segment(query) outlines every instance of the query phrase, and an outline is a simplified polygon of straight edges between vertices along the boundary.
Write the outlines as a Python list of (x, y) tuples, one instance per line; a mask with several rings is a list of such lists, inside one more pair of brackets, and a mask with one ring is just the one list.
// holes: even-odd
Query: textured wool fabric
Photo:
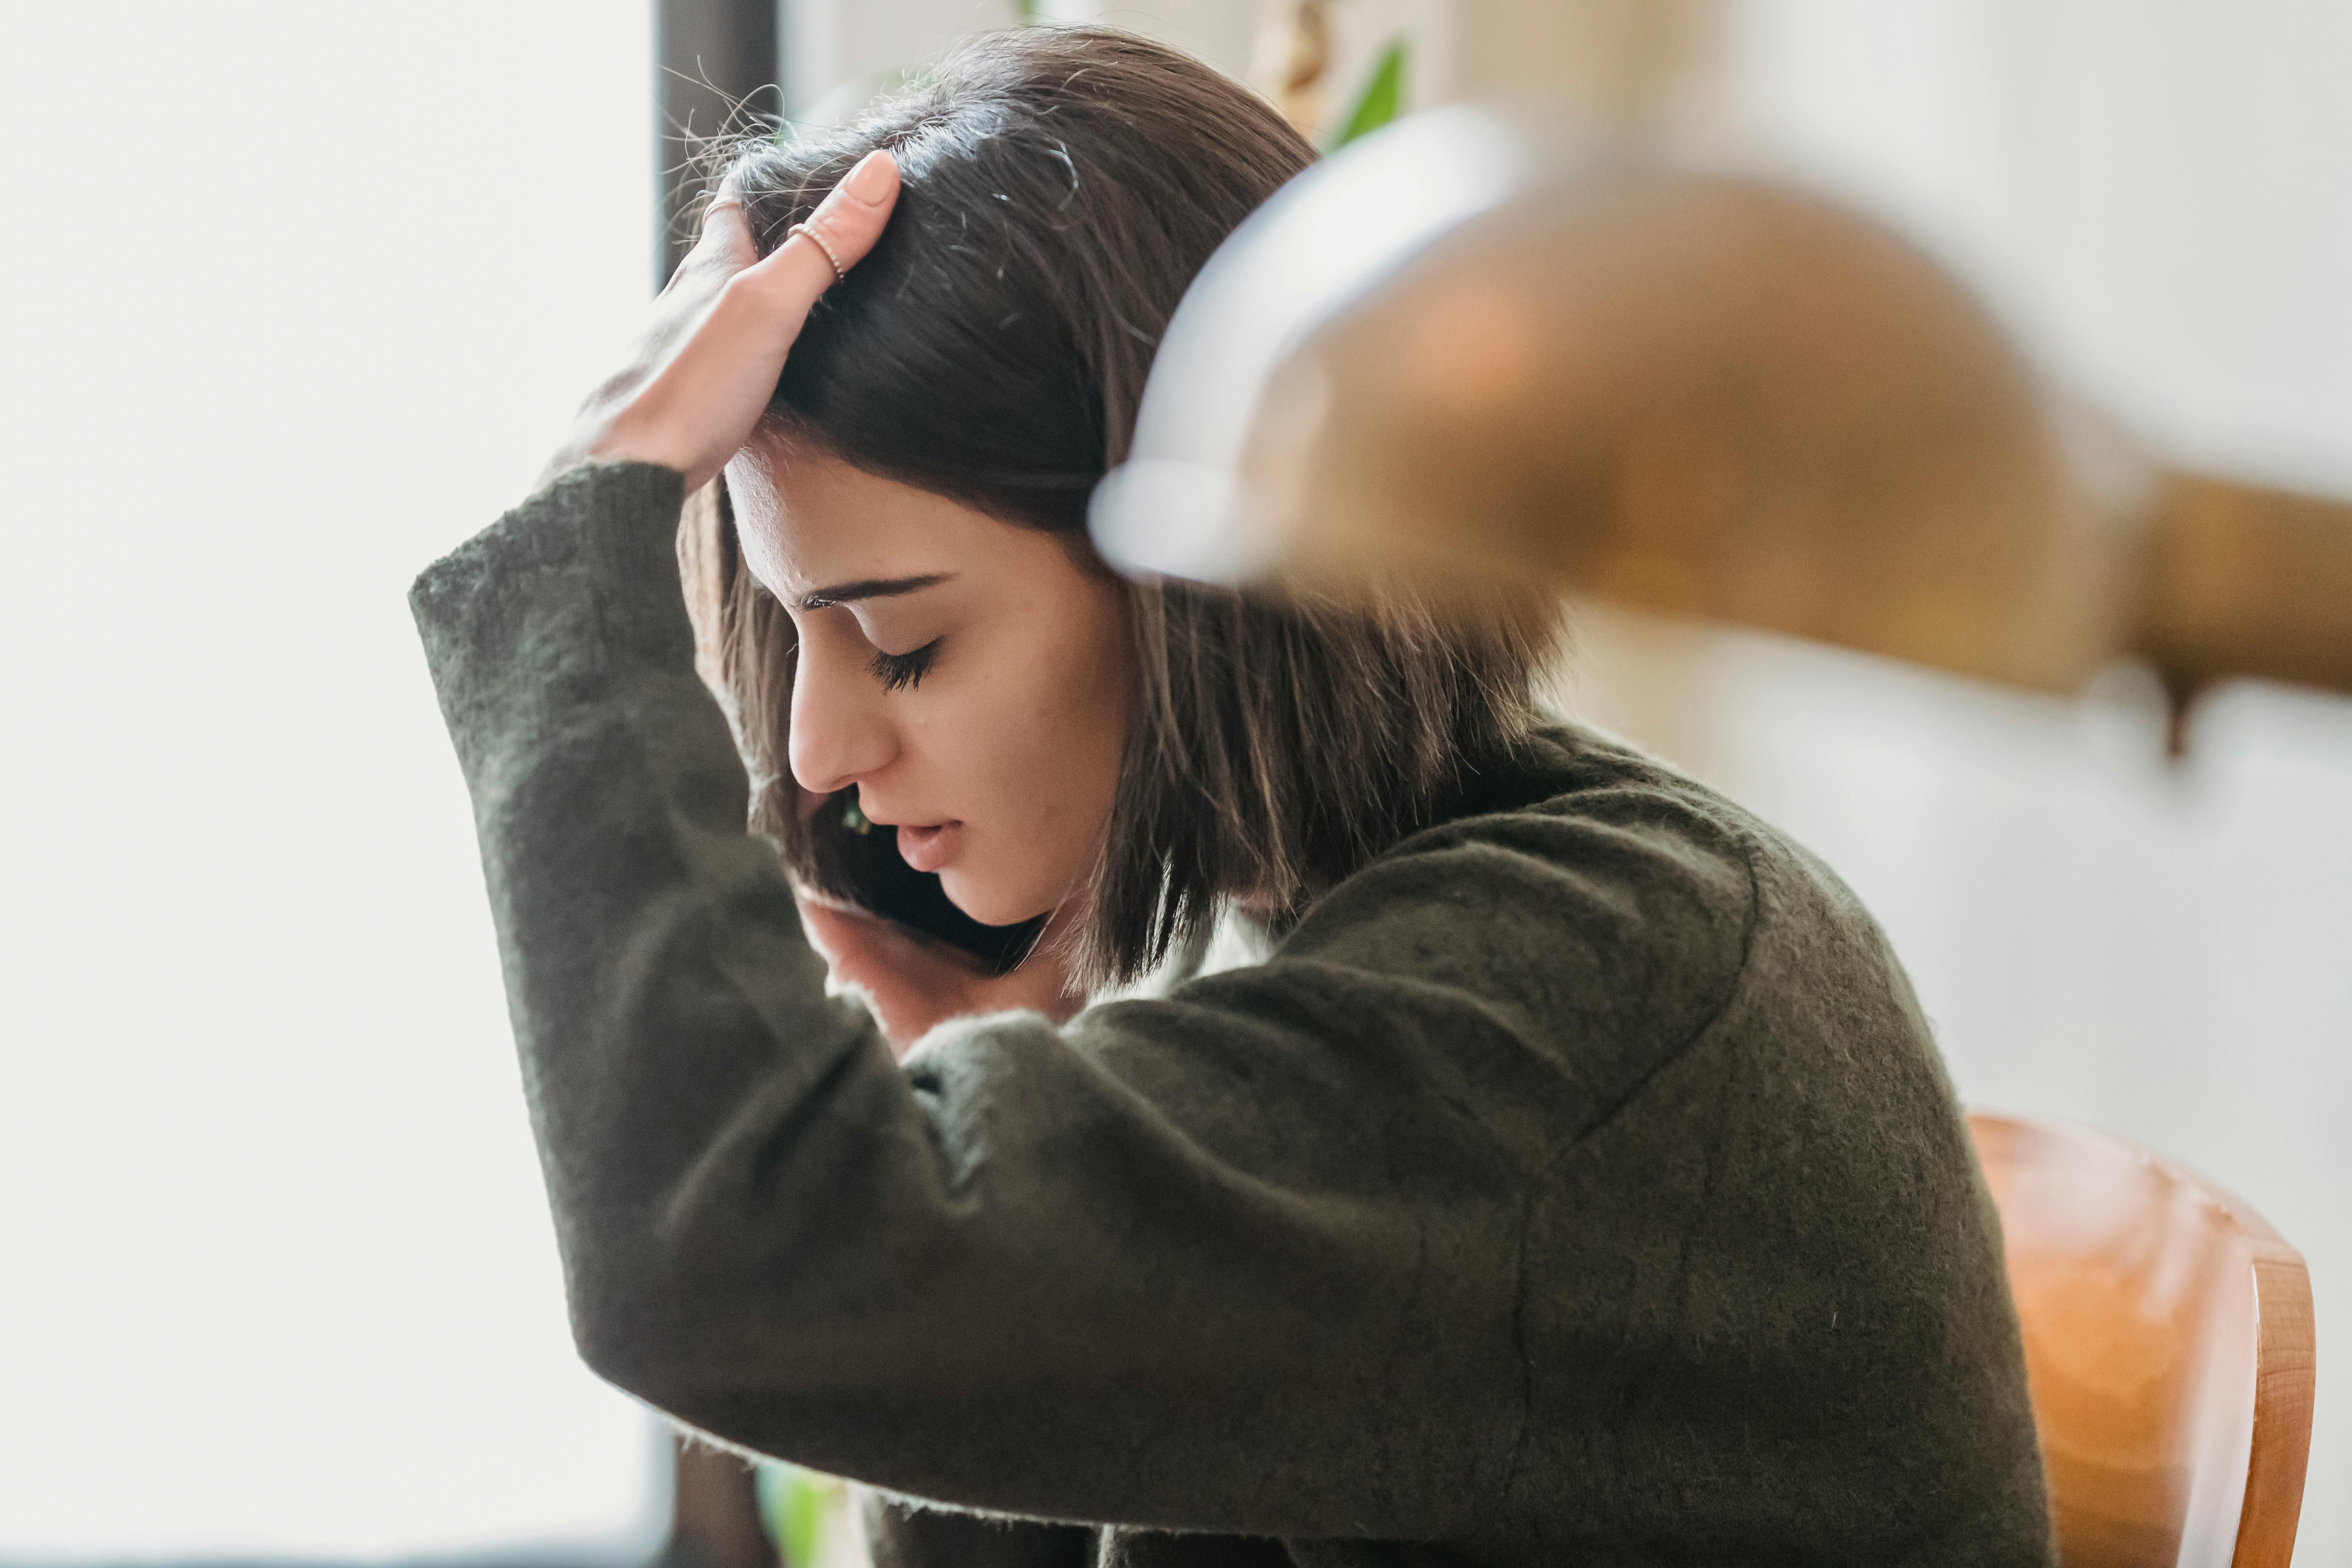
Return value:
[(719, 708), (697, 679), (673, 550), (681, 480), (661, 468), (613, 464), (572, 472), (424, 574), (411, 598), (468, 784), (581, 1352), (603, 1376), (717, 1437), (917, 1499), (1090, 1529), (1012, 1524), (886, 1501), (875, 1509), (882, 1563), (907, 1565), (2045, 1563), (2052, 1558), (2042, 1479), (1994, 1215), (1924, 1020), (1878, 930), (1832, 873), (1734, 805), (1641, 755), (1569, 728), (1475, 765), (1444, 821), (1391, 847), (1314, 905), (1262, 963), (1086, 1011), (1062, 1027), (1029, 1013), (950, 1023), (898, 1064), (861, 1005), (828, 996), (772, 847), (745, 833), (746, 779)]

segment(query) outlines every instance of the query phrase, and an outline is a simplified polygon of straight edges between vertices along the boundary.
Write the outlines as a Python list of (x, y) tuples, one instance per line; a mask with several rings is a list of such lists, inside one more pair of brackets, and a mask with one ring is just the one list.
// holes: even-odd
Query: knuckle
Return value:
[(738, 273), (727, 286), (748, 306), (764, 310), (790, 300), (793, 291), (791, 281), (784, 269), (775, 266), (762, 265)]
[(763, 269), (751, 268), (735, 272), (721, 284), (718, 291), (718, 302), (721, 309), (737, 310), (763, 303), (767, 288)]

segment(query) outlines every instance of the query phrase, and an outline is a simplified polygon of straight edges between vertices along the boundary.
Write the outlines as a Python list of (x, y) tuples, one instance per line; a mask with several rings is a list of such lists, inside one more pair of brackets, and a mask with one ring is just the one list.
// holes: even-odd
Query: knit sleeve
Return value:
[(911, 1505), (903, 1500), (861, 1489), (862, 1522), (873, 1568), (1094, 1568), (1097, 1556), (1097, 1533), (1080, 1526), (1045, 1523)]
[[(746, 782), (724, 720), (696, 676), (673, 551), (681, 481), (667, 469), (625, 464), (573, 471), (425, 573), (411, 599), (471, 795), (517, 1037), (583, 1355), (603, 1376), (718, 1437), (906, 1494), (1033, 1517), (1264, 1535), (1445, 1539), (1500, 1497), (1525, 1407), (1517, 1310), (1522, 1222), (1532, 1184), (1559, 1139), (1602, 1115), (1651, 1040), (1683, 1038), (1728, 983), (1713, 948), (1737, 954), (1737, 925), (1688, 889), (1633, 898), (1562, 868), (1646, 851), (1607, 826), (1528, 819), (1507, 842), (1450, 835), (1374, 865), (1318, 907), (1268, 963), (1193, 982), (1166, 998), (1092, 1007), (1064, 1027), (1023, 1013), (943, 1025), (898, 1064), (862, 1006), (828, 994), (772, 847), (745, 832)], [(1585, 999), (1641, 995), (1623, 966), (1696, 919), (1723, 927), (1694, 970), (1639, 1016), (1578, 1013)], [(1561, 1055), (1577, 1030), (1612, 1034), (1606, 1074)]]

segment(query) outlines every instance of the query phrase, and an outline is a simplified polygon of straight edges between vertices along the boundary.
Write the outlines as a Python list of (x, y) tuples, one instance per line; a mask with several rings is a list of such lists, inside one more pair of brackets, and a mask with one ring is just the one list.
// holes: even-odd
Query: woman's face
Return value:
[(824, 795), (855, 784), (866, 818), (896, 828), (900, 854), (916, 869), (938, 872), (948, 898), (976, 921), (1003, 925), (1056, 910), (1093, 868), (1111, 810), (1122, 759), (1133, 663), (1122, 596), (1114, 584), (1082, 569), (1054, 536), (1005, 523), (958, 502), (859, 470), (805, 444), (761, 436), (726, 467), (745, 563), (793, 617), (799, 643), (790, 723), (790, 767), (801, 787)]

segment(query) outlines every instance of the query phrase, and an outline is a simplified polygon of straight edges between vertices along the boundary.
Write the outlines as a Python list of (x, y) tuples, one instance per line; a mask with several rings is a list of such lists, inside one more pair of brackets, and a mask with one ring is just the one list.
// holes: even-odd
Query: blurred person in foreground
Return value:
[[(1879, 931), (1826, 868), (1733, 805), (1619, 743), (1538, 719), (1530, 688), (1554, 632), (1542, 601), (1444, 605), (1401, 588), (1369, 605), (1116, 577), (1087, 542), (1087, 495), (1125, 449), (1154, 346), (1187, 283), (1222, 239), (1313, 155), (1270, 108), (1188, 58), (1113, 32), (1033, 29), (986, 37), (843, 130), (739, 156), (633, 360), (597, 393), (539, 493), (420, 577), (412, 602), (469, 785), (582, 1353), (601, 1374), (717, 1439), (866, 1482), (877, 1561), (895, 1564), (2044, 1563), (2052, 1558), (2042, 1479), (1994, 1216), (1927, 1025)], [(1199, 973), (1206, 933), (1222, 918), (1258, 933), (1255, 963)]]

